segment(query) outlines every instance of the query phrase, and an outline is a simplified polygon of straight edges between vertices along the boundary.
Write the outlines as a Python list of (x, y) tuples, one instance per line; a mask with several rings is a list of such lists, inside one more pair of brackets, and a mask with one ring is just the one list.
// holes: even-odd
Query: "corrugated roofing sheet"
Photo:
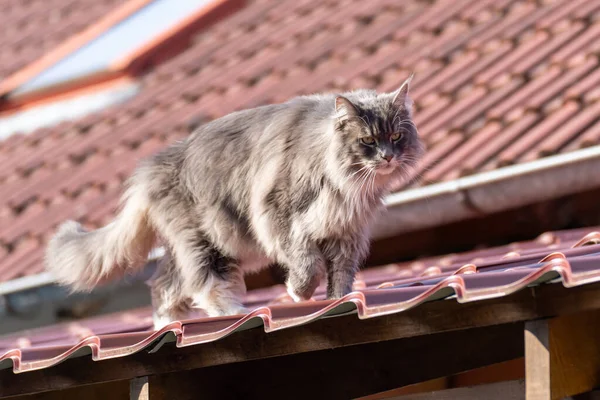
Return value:
[(151, 310), (144, 309), (27, 331), (0, 338), (0, 367), (13, 369), (16, 373), (50, 367), (72, 356), (91, 353), (94, 360), (123, 357), (150, 347), (158, 347), (167, 333), (173, 333), (178, 347), (202, 344), (217, 340), (234, 332), (262, 326), (268, 332), (301, 325), (323, 317), (355, 311), (361, 319), (402, 312), (426, 302), (455, 296), (458, 302), (469, 302), (505, 296), (532, 285), (560, 281), (566, 288), (600, 281), (600, 231), (592, 229), (546, 233), (534, 241), (420, 261), (408, 264), (396, 264), (362, 271), (355, 282), (354, 292), (337, 301), (324, 300), (325, 286), (319, 287), (313, 301), (292, 303), (283, 287), (277, 286), (249, 292), (245, 300), (246, 305), (253, 311), (247, 315), (211, 318), (201, 317), (197, 319), (175, 322), (156, 332), (151, 330)]
[(75, 218), (93, 227), (105, 224), (112, 216), (124, 180), (138, 161), (186, 134), (200, 121), (218, 117), (234, 110), (287, 99), (301, 93), (362, 87), (392, 90), (412, 71), (416, 72), (413, 90), (417, 108), (416, 121), (429, 149), (421, 170), (425, 182), (441, 181), (597, 144), (600, 138), (600, 71), (597, 66), (600, 47), (600, 2), (575, 0), (534, 1), (526, 0), (388, 1), (334, 0), (254, 0), (232, 16), (220, 22), (201, 35), (188, 50), (155, 69), (144, 78), (142, 93), (127, 103), (74, 122), (68, 122), (24, 136), (16, 135), (0, 144), (0, 282), (41, 271), (43, 245), (55, 226), (66, 218)]

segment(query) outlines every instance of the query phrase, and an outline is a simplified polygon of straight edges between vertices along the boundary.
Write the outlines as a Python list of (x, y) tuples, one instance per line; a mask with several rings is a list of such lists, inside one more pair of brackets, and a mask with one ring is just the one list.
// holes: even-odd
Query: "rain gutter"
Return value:
[(384, 200), (387, 210), (377, 222), (374, 228), (373, 236), (375, 240), (382, 239), (405, 233), (434, 227), (458, 221), (508, 210), (600, 187), (600, 145), (549, 157), (534, 161), (489, 171), (443, 183), (435, 184), (391, 194)]

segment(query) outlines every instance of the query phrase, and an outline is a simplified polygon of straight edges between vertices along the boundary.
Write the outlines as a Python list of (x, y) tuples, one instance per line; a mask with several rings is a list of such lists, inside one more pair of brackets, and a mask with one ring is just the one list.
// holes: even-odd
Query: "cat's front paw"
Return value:
[(287, 290), (287, 292), (294, 302), (299, 302), (303, 300), (296, 292), (295, 294), (294, 290), (290, 287), (288, 285)]

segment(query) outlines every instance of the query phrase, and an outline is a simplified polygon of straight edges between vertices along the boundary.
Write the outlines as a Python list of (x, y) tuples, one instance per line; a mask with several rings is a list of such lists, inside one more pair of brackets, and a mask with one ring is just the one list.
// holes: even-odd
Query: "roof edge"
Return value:
[(182, 20), (174, 26), (157, 36), (150, 42), (123, 57), (111, 65), (109, 69), (113, 71), (128, 71), (129, 74), (135, 75), (140, 73), (140, 69), (146, 68), (146, 64), (158, 63), (164, 59), (167, 59), (181, 51), (188, 45), (187, 41), (195, 34), (226, 18), (241, 9), (247, 4), (247, 0), (215, 0), (210, 3), (203, 6)]
[(83, 46), (103, 33), (108, 29), (120, 22), (134, 13), (150, 2), (152, 0), (129, 0), (92, 25), (82, 31), (71, 36), (47, 54), (14, 73), (0, 82), (0, 96), (5, 95), (23, 83), (57, 62), (70, 53)]
[(600, 146), (595, 146), (568, 153), (552, 156), (522, 164), (510, 166), (446, 182), (391, 194), (384, 201), (388, 211), (375, 223), (373, 239), (383, 239), (400, 234), (433, 227), (477, 216), (486, 215), (600, 187)]
[[(47, 286), (55, 285), (56, 281), (50, 272), (43, 272), (41, 273), (22, 277), (3, 282), (0, 282), (0, 296), (4, 296), (42, 287)], [(144, 269), (152, 269), (156, 260), (162, 257), (165, 253), (165, 249), (162, 247), (157, 247), (150, 252)], [(146, 276), (143, 272), (137, 275), (142, 279)], [(137, 276), (133, 276), (132, 279), (135, 280)]]

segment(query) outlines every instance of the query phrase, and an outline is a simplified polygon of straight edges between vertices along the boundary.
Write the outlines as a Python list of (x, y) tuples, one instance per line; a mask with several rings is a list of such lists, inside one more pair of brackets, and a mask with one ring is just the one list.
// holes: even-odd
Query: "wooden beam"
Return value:
[(160, 387), (158, 399), (187, 399), (190, 393), (202, 393), (202, 400), (237, 398), (269, 398), (290, 400), (311, 398), (350, 399), (448, 375), (521, 356), (523, 352), (522, 334), (523, 324), (519, 323), (443, 333), (425, 336), (334, 349), (222, 366), (151, 376), (150, 381), (150, 397), (155, 400), (153, 386)]
[(71, 359), (51, 368), (15, 375), (9, 370), (0, 370), (0, 397), (60, 389), (75, 386), (206, 367), (306, 352), (331, 349), (342, 347), (479, 327), (484, 327), (574, 313), (584, 310), (600, 309), (600, 284), (593, 284), (567, 289), (558, 284), (551, 284), (520, 291), (512, 295), (490, 300), (459, 304), (454, 300), (434, 301), (400, 313), (361, 321), (354, 315), (319, 320), (309, 324), (266, 334), (260, 328), (234, 334), (215, 342), (179, 349), (167, 346), (152, 355), (142, 352), (121, 358), (95, 362), (87, 358)]
[(478, 400), (482, 399), (489, 400), (520, 400), (525, 399), (525, 385), (523, 380), (508, 381), (460, 388), (449, 389), (427, 393), (422, 393), (391, 397), (386, 398), (386, 400), (453, 400), (457, 399), (466, 400)]
[(597, 338), (597, 333), (600, 329), (600, 311), (591, 311), (572, 315), (567, 315), (550, 319), (525, 323), (525, 350), (527, 393), (527, 400), (550, 399), (561, 399), (566, 397), (588, 392), (600, 385), (600, 342)]
[(56, 391), (39, 393), (14, 397), (10, 397), (10, 400), (62, 400), (66, 399), (97, 400), (108, 400), (106, 399), (116, 400), (127, 399), (129, 392), (129, 385), (127, 380), (90, 385), (80, 386)]
[(577, 395), (572, 396), (572, 400), (600, 400), (600, 391), (598, 390), (588, 392)]
[(431, 392), (449, 389), (453, 387), (449, 385), (449, 381), (448, 377), (441, 377), (409, 385), (403, 387), (377, 393), (357, 398), (356, 400), (383, 400), (395, 397), (404, 396), (412, 394)]
[(468, 371), (463, 373), (448, 377), (448, 388), (468, 387), (507, 381), (516, 381), (525, 379), (525, 361), (523, 357), (508, 361)]

